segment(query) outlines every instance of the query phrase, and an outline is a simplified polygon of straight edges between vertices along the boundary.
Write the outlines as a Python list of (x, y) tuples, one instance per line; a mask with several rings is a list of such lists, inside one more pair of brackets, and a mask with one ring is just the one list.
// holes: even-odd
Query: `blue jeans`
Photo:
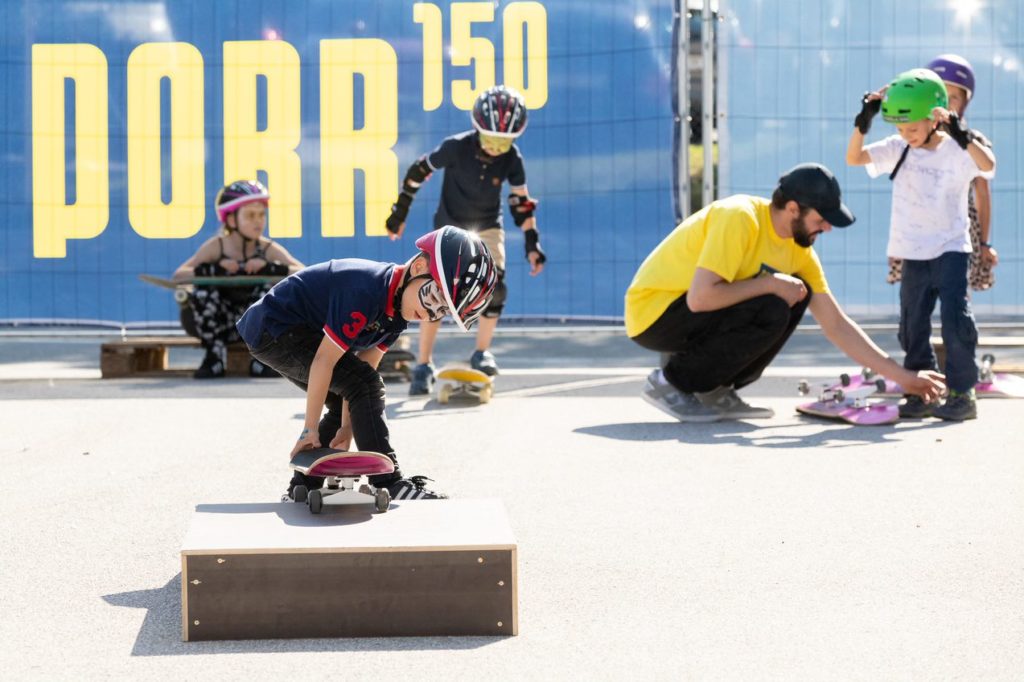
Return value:
[(904, 260), (900, 299), (900, 316), (899, 339), (902, 348), (905, 352), (904, 367), (914, 371), (938, 369), (936, 357), (930, 342), (932, 329), (931, 317), (937, 299), (941, 304), (942, 339), (946, 350), (945, 372), (948, 387), (959, 392), (970, 390), (978, 380), (978, 368), (975, 357), (978, 334), (967, 292), (969, 253), (947, 252), (932, 260)]

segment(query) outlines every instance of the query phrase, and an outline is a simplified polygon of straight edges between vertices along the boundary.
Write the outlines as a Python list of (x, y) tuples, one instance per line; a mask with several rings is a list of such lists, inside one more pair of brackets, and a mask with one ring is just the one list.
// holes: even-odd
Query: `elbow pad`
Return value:
[(533, 198), (513, 193), (508, 196), (508, 201), (514, 221), (517, 226), (521, 226), (527, 219), (534, 216), (534, 212), (540, 201)]
[(402, 191), (411, 195), (416, 193), (420, 187), (432, 174), (432, 170), (426, 161), (426, 157), (422, 157), (410, 166), (403, 181)]

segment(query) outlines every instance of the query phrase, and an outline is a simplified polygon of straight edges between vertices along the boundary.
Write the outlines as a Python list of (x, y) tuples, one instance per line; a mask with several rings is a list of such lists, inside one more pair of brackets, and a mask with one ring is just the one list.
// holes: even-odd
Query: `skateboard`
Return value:
[(979, 374), (979, 380), (975, 388), (978, 397), (1006, 398), (1024, 398), (1024, 378), (1015, 375), (1002, 373), (994, 373), (993, 368), (995, 361), (995, 356), (991, 354), (986, 354), (982, 356)]
[(284, 277), (278, 276), (250, 275), (228, 276), (200, 276), (175, 280), (144, 274), (139, 274), (139, 280), (163, 288), (173, 290), (175, 299), (179, 303), (184, 303), (187, 299), (189, 291), (196, 286), (239, 287), (251, 287), (280, 281)]
[(325, 477), (325, 489), (309, 489), (303, 485), (295, 486), (292, 493), (295, 503), (306, 503), (312, 515), (322, 512), (324, 498), (347, 490), (352, 490), (372, 497), (376, 511), (383, 513), (389, 509), (391, 500), (389, 491), (385, 488), (375, 488), (365, 482), (357, 490), (356, 485), (363, 476), (392, 473), (395, 465), (390, 458), (380, 453), (365, 451), (345, 451), (322, 447), (299, 452), (290, 461), (290, 468), (308, 476)]
[(463, 398), (476, 399), (481, 404), (489, 402), (493, 394), (493, 378), (481, 371), (472, 368), (466, 363), (454, 363), (444, 366), (436, 376), (438, 401), (442, 404), (446, 404), (453, 398), (459, 399)]
[[(821, 387), (817, 401), (796, 406), (797, 411), (803, 414), (843, 421), (856, 425), (882, 425), (896, 423), (899, 419), (899, 410), (897, 404), (878, 401), (867, 401), (868, 396), (876, 395), (885, 388), (885, 380), (879, 379), (874, 383), (868, 382), (854, 388), (844, 388), (826, 384)], [(801, 381), (798, 388), (801, 395), (809, 395), (811, 388), (807, 381)]]
[[(1024, 398), (1024, 378), (1009, 373), (997, 373), (993, 371), (995, 356), (991, 354), (984, 354), (981, 359), (978, 382), (975, 387), (977, 398)], [(870, 381), (878, 382), (881, 378), (868, 368), (863, 368), (859, 375), (841, 375), (839, 383), (832, 388), (857, 388)], [(877, 391), (879, 396), (899, 396), (904, 394), (902, 387), (897, 383), (890, 380), (885, 380), (885, 389)]]

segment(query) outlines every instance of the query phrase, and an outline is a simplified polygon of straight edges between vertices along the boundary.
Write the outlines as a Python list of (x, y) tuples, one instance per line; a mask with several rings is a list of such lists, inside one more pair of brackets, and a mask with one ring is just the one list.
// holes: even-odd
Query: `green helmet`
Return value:
[(945, 85), (939, 76), (929, 69), (917, 68), (900, 74), (890, 83), (881, 104), (881, 112), (885, 121), (891, 123), (908, 123), (932, 118), (932, 108), (937, 107), (948, 108), (948, 95)]

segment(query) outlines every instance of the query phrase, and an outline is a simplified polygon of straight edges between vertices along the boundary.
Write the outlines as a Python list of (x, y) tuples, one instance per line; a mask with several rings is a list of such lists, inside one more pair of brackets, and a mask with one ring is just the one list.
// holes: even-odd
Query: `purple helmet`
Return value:
[(236, 211), (246, 204), (259, 201), (269, 205), (270, 193), (258, 180), (240, 180), (227, 185), (218, 192), (215, 201), (215, 206), (219, 221), (224, 224), (228, 215)]
[(944, 82), (963, 88), (966, 92), (968, 103), (971, 99), (975, 88), (975, 78), (973, 70), (969, 62), (961, 56), (954, 54), (944, 54), (937, 57), (927, 64), (927, 68), (937, 73)]
[(490, 88), (480, 94), (475, 101), (471, 114), (472, 123), (479, 133), (496, 137), (517, 138), (523, 133), (527, 125), (527, 110), (523, 96), (517, 90), (502, 85), (498, 85)]
[(430, 256), (430, 274), (441, 290), (454, 320), (461, 331), (467, 331), (480, 316), (492, 298), (497, 279), (497, 273), (492, 257), (478, 235), (453, 226), (446, 226), (420, 237), (415, 243), (418, 248)]

